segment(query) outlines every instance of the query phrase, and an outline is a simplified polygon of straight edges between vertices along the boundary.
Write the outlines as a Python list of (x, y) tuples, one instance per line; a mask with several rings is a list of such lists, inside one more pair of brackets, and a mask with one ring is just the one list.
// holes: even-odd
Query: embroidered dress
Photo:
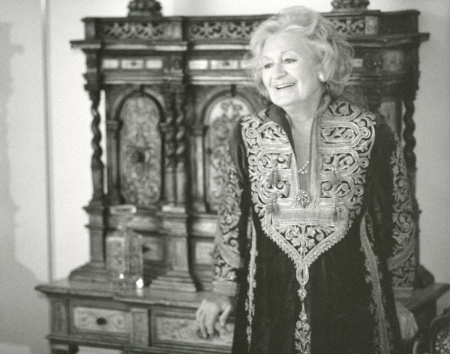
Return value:
[(231, 135), (226, 190), (219, 211), (219, 230), (216, 241), (213, 291), (237, 297), (233, 353), (271, 354), (276, 353), (307, 353), (318, 354), (341, 353), (363, 354), (376, 353), (402, 353), (402, 346), (394, 301), (394, 290), (412, 287), (414, 272), (414, 233), (413, 212), (400, 142), (380, 118), (345, 101), (327, 99), (315, 116), (312, 132), (308, 191), (300, 187), (291, 133), (284, 112), (275, 105), (258, 114), (241, 118)]

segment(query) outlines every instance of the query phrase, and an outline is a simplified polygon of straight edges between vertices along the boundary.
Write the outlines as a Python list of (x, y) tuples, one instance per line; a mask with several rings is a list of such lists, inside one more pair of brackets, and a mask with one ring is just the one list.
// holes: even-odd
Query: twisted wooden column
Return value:
[(173, 95), (171, 83), (165, 83), (163, 86), (163, 92), (166, 108), (166, 115), (164, 123), (159, 124), (164, 137), (165, 150), (164, 157), (164, 201), (166, 205), (175, 205), (176, 201), (176, 187), (175, 172), (176, 168), (175, 157), (176, 152), (175, 133), (173, 113)]
[(104, 241), (106, 234), (104, 216), (106, 200), (104, 190), (104, 165), (102, 161), (103, 152), (100, 144), (102, 137), (100, 129), (101, 117), (98, 109), (101, 95), (101, 86), (99, 80), (99, 62), (97, 52), (91, 52), (87, 51), (87, 70), (85, 77), (87, 81), (85, 88), (88, 92), (91, 103), (90, 109), (92, 117), (91, 129), (93, 136), (91, 143), (93, 151), (91, 159), (91, 167), (93, 187), (93, 194), (88, 206), (85, 208), (89, 216), (90, 254), (90, 262), (71, 272), (70, 279), (85, 281), (83, 280), (104, 282), (107, 281), (107, 276), (105, 264), (105, 252)]
[(91, 100), (91, 114), (93, 118), (91, 125), (91, 129), (93, 136), (91, 143), (93, 150), (91, 161), (91, 166), (93, 186), (93, 195), (89, 206), (102, 206), (104, 202), (104, 165), (101, 158), (103, 153), (100, 144), (102, 137), (99, 127), (101, 119), (98, 109), (100, 101), (100, 90), (96, 89), (89, 89), (89, 96)]
[(186, 164), (187, 160), (186, 155), (186, 116), (184, 111), (185, 97), (185, 91), (183, 86), (176, 88), (175, 95), (176, 128), (176, 133), (175, 137), (176, 143), (175, 159), (176, 163), (176, 205), (184, 208), (186, 200), (186, 180), (187, 176), (186, 169)]
[(405, 109), (403, 117), (404, 128), (403, 135), (403, 139), (405, 143), (404, 148), (404, 154), (405, 160), (408, 170), (408, 174), (410, 178), (411, 188), (415, 197), (415, 175), (417, 170), (416, 165), (416, 157), (414, 151), (416, 144), (416, 140), (414, 136), (415, 128), (415, 123), (413, 119), (413, 116), (415, 112), (415, 107), (414, 102), (416, 97), (416, 93), (418, 89), (418, 82), (420, 73), (419, 70), (419, 60), (417, 50), (414, 50), (411, 54), (411, 64), (408, 76), (407, 89), (405, 90), (402, 98)]
[(416, 228), (416, 247), (415, 251), (417, 268), (420, 264), (420, 239), (419, 218), (420, 212), (416, 196), (416, 174), (417, 170), (416, 163), (416, 156), (414, 152), (416, 141), (414, 134), (416, 125), (413, 118), (415, 111), (415, 107), (414, 102), (416, 97), (416, 93), (418, 89), (418, 82), (420, 74), (419, 69), (419, 59), (417, 49), (413, 49), (411, 53), (411, 61), (407, 86), (402, 97), (403, 103), (405, 110), (403, 117), (404, 131), (403, 129), (404, 151), (404, 156), (407, 169), (408, 179), (412, 196), (412, 200), (414, 212)]

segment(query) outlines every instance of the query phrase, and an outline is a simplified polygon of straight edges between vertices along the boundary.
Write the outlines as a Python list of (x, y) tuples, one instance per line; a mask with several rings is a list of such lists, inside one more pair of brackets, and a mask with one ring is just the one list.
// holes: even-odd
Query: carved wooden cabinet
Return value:
[[(91, 99), (93, 155), (91, 159), (93, 194), (86, 210), (89, 215), (90, 262), (73, 271), (67, 280), (39, 286), (38, 290), (47, 294), (51, 304), (52, 327), (49, 337), (52, 353), (74, 353), (78, 344), (121, 349), (125, 353), (188, 353), (229, 352), (232, 339), (231, 328), (210, 340), (198, 339), (194, 318), (195, 310), (211, 286), (213, 241), (216, 227), (216, 213), (223, 187), (224, 155), (232, 122), (244, 114), (261, 109), (266, 103), (253, 87), (248, 77), (245, 57), (250, 33), (268, 16), (162, 17), (157, 1), (131, 1), (129, 17), (120, 18), (85, 18), (85, 39), (71, 42), (73, 47), (82, 49), (86, 55), (86, 88)], [(331, 20), (338, 31), (346, 35), (355, 48), (354, 71), (347, 91), (371, 110), (385, 115), (391, 127), (403, 136), (405, 155), (411, 184), (414, 190), (416, 168), (414, 150), (414, 99), (418, 88), (419, 68), (418, 47), (429, 35), (418, 31), (418, 12), (413, 10), (387, 13), (362, 9), (344, 10), (334, 1), (335, 11), (323, 14)], [(132, 228), (144, 237), (145, 289), (123, 293), (114, 293), (107, 284), (105, 238), (117, 227), (117, 219), (108, 212), (111, 205), (136, 204), (138, 211), (132, 222)], [(434, 284), (427, 303), (411, 297), (406, 304), (417, 313), (424, 327), (435, 314), (435, 299), (445, 288)], [(98, 111), (102, 90), (105, 94), (106, 112)], [(106, 138), (101, 135), (101, 124), (106, 124)], [(102, 139), (106, 139), (106, 153), (101, 148)]]

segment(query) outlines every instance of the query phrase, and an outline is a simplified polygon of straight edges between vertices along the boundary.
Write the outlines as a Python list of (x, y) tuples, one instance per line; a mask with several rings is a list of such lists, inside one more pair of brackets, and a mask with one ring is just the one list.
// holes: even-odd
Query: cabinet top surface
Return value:
[(46, 284), (38, 285), (35, 289), (51, 296), (66, 296), (83, 298), (88, 299), (96, 299), (111, 300), (138, 305), (154, 305), (196, 308), (206, 296), (207, 292), (190, 292), (151, 290), (147, 287), (143, 289), (131, 290), (117, 292), (112, 289), (110, 284), (106, 283), (71, 281), (67, 279), (62, 279)]

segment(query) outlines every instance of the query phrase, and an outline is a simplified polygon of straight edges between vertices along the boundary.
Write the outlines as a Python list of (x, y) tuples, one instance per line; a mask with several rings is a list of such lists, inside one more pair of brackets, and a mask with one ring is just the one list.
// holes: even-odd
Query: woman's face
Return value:
[(291, 109), (319, 101), (324, 89), (318, 78), (318, 74), (320, 69), (320, 64), (314, 58), (312, 53), (306, 47), (302, 38), (296, 32), (282, 32), (268, 37), (263, 48), (261, 59), (262, 73), (262, 80), (272, 102), (277, 105), (288, 111)]

